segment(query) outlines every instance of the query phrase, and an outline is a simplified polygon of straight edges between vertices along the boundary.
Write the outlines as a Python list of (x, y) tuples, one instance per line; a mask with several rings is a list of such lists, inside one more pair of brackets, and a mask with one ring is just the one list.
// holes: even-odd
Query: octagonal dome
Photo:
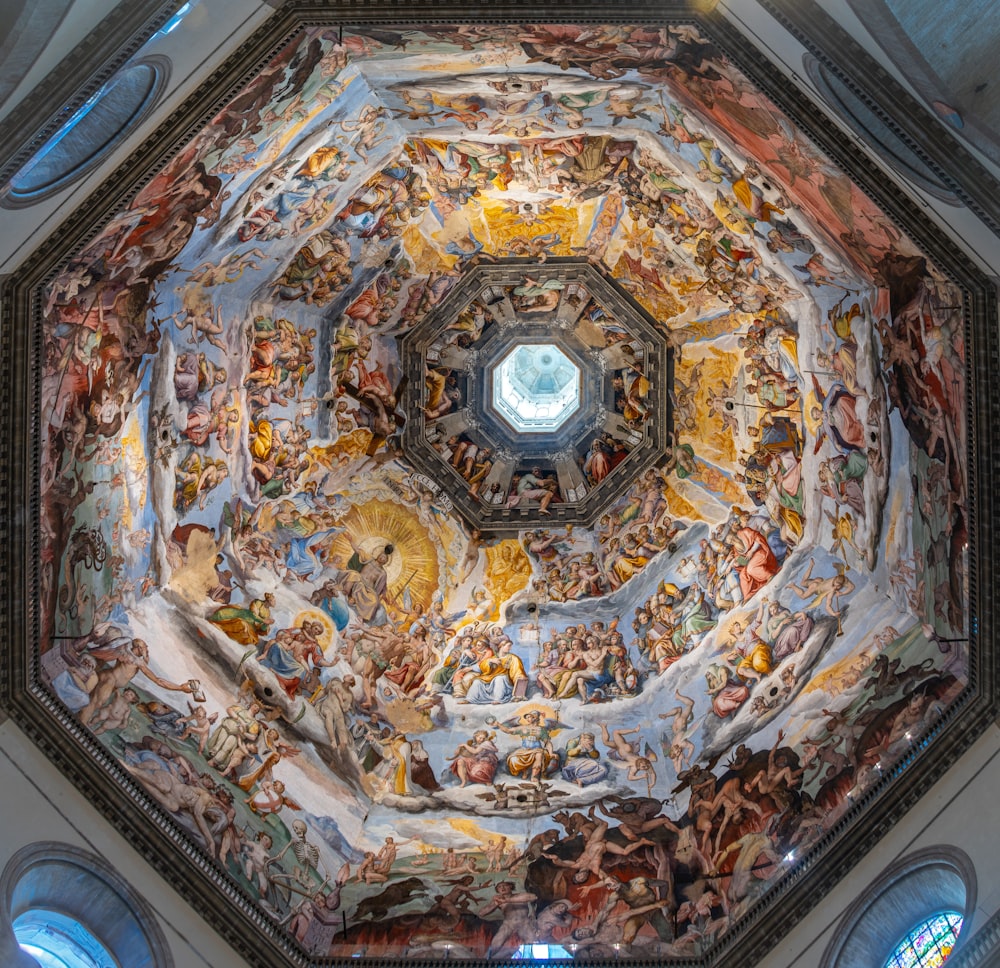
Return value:
[(490, 398), (493, 409), (519, 433), (534, 433), (557, 430), (579, 409), (581, 401), (581, 375), (579, 367), (552, 343), (533, 344), (519, 343), (501, 360), (490, 368), (488, 379), (492, 386)]
[[(904, 199), (875, 184), (855, 145), (790, 101), (784, 75), (768, 74), (740, 34), (678, 6), (644, 26), (587, 7), (587, 23), (417, 22), (353, 27), (315, 5), (288, 4), (257, 35), (171, 116), (184, 133), (143, 136), (143, 150), (12, 280), (4, 388), (19, 423), (10, 429), (9, 622), (13, 716), (71, 766), (74, 782), (112, 813), (180, 889), (189, 891), (254, 964), (316, 964), (373, 950), (383, 959), (508, 959), (516, 946), (503, 894), (534, 898), (534, 926), (553, 941), (577, 940), (586, 959), (747, 965), (820, 894), (839, 843), (860, 851), (967, 738), (971, 691), (995, 685), (969, 672), (990, 610), (972, 610), (988, 549), (974, 506), (996, 446), (980, 421), (988, 397), (967, 392), (969, 333), (995, 347), (985, 283)], [(556, 347), (579, 371), (579, 406), (556, 428), (526, 434), (489, 416), (488, 366), (523, 343)], [(634, 931), (609, 914), (629, 897), (647, 914)]]
[(531, 527), (554, 515), (561, 523), (591, 525), (626, 483), (662, 460), (672, 426), (673, 355), (654, 320), (629, 294), (585, 260), (557, 256), (538, 266), (525, 259), (492, 259), (486, 264), (470, 264), (446, 297), (399, 341), (405, 381), (404, 405), (416, 414), (401, 434), (405, 458), (422, 474), (421, 483), (480, 531), (509, 532)]

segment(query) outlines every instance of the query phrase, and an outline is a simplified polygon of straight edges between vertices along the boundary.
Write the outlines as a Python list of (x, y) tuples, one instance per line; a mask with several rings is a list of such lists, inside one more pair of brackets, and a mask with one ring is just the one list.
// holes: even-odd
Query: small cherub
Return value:
[(178, 738), (182, 740), (196, 737), (198, 741), (198, 751), (200, 755), (204, 755), (205, 749), (209, 736), (210, 728), (218, 718), (218, 711), (209, 717), (202, 705), (194, 706), (188, 701), (188, 707), (191, 715), (178, 719), (177, 724), (185, 724), (184, 732)]

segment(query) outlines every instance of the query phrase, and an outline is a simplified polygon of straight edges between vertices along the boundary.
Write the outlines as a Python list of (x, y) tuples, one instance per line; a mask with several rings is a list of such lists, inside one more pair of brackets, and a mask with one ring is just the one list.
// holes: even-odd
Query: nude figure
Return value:
[(440, 910), (452, 916), (453, 921), (447, 930), (452, 931), (457, 930), (461, 923), (463, 914), (467, 913), (470, 901), (477, 899), (476, 895), (485, 888), (471, 888), (476, 878), (471, 874), (466, 874), (455, 880), (448, 882), (454, 885), (446, 895), (437, 895), (431, 911)]
[(139, 696), (133, 689), (127, 688), (123, 690), (102, 709), (95, 716), (91, 723), (92, 731), (96, 736), (110, 730), (122, 730), (128, 723), (132, 706), (139, 701)]
[[(799, 585), (789, 582), (787, 587), (803, 599), (816, 596), (809, 607), (817, 607), (823, 603), (830, 616), (840, 618), (839, 599), (853, 592), (855, 587), (845, 574), (845, 567), (836, 562), (837, 575), (826, 578), (815, 578), (811, 576), (815, 561), (811, 558)], [(835, 598), (838, 606), (834, 607)]]
[(767, 769), (759, 771), (756, 775), (746, 786), (746, 792), (750, 793), (755, 787), (764, 795), (770, 794), (777, 790), (784, 782), (790, 790), (799, 785), (804, 769), (793, 770), (787, 761), (787, 757), (783, 754), (778, 755), (778, 747), (784, 738), (784, 732), (779, 729), (775, 743), (770, 750)]
[(605, 879), (603, 868), (604, 857), (608, 853), (627, 857), (642, 846), (654, 846), (654, 842), (644, 837), (631, 843), (626, 847), (621, 847), (616, 844), (607, 842), (605, 838), (609, 827), (608, 821), (596, 820), (593, 805), (588, 814), (593, 823), (587, 832), (581, 832), (585, 843), (584, 849), (575, 860), (567, 861), (543, 850), (543, 855), (556, 866), (574, 871), (572, 882), (579, 885), (586, 883), (592, 875), (600, 881)]
[(675, 770), (678, 774), (690, 765), (690, 758), (695, 751), (694, 745), (688, 740), (687, 736), (694, 718), (693, 713), (694, 701), (675, 690), (675, 696), (681, 704), (666, 712), (658, 715), (660, 719), (672, 719), (671, 730), (671, 741), (667, 754), (674, 766)]
[(191, 715), (177, 720), (177, 725), (185, 724), (184, 732), (177, 738), (180, 740), (197, 738), (199, 754), (204, 755), (211, 727), (218, 718), (218, 713), (214, 713), (209, 717), (203, 706), (193, 706), (189, 701), (188, 706)]
[(638, 727), (626, 730), (616, 730), (610, 734), (606, 723), (601, 723), (602, 737), (609, 750), (609, 759), (616, 764), (625, 763), (628, 769), (627, 778), (633, 782), (645, 778), (647, 785), (647, 793), (651, 791), (657, 780), (652, 763), (655, 759), (655, 754), (640, 755), (636, 746), (624, 737), (640, 731)]
[(141, 672), (149, 679), (163, 689), (192, 693), (195, 687), (189, 682), (180, 685), (172, 683), (156, 675), (149, 667), (149, 658), (148, 647), (142, 639), (132, 639), (128, 646), (122, 645), (114, 654), (114, 665), (103, 668), (97, 674), (97, 682), (89, 702), (79, 713), (81, 723), (88, 726), (100, 710), (111, 701), (112, 696), (116, 691), (129, 685), (137, 673)]
[(184, 308), (171, 316), (178, 329), (191, 328), (191, 334), (186, 341), (197, 345), (203, 336), (213, 345), (226, 353), (226, 344), (219, 338), (224, 331), (221, 306), (216, 308), (214, 315), (211, 300), (206, 297), (198, 298), (198, 290), (186, 290), (182, 299)]
[(125, 765), (127, 769), (154, 798), (170, 813), (186, 813), (190, 815), (203, 839), (209, 856), (215, 858), (216, 844), (205, 815), (211, 813), (222, 813), (221, 806), (214, 795), (196, 781), (189, 782), (174, 773), (155, 760), (144, 760), (136, 765)]

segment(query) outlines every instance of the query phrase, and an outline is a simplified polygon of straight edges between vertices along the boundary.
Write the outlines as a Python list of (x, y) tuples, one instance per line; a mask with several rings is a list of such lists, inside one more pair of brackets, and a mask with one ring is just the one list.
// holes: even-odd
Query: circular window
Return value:
[(13, 923), (14, 935), (21, 949), (35, 959), (42, 968), (115, 968), (116, 962), (105, 946), (78, 921), (54, 911), (42, 910), (31, 910), (19, 916)]
[(807, 54), (803, 57), (804, 66), (811, 80), (830, 106), (895, 169), (928, 194), (951, 204), (957, 204), (956, 196), (936, 175), (925, 161), (864, 102), (848, 85), (811, 55)]
[(883, 968), (938, 968), (943, 965), (953, 950), (963, 923), (963, 918), (958, 912), (946, 911), (925, 920), (916, 926), (895, 948)]
[(5, 207), (21, 207), (36, 203), (63, 188), (95, 166), (145, 117), (155, 104), (167, 78), (169, 61), (156, 55), (133, 64), (117, 74), (86, 102), (66, 119), (59, 128), (12, 177), (2, 198)]
[(101, 858), (66, 844), (44, 842), (25, 846), (11, 858), (0, 874), (0, 952), (7, 953), (16, 945), (42, 968), (172, 968), (174, 964), (163, 934), (149, 905)]

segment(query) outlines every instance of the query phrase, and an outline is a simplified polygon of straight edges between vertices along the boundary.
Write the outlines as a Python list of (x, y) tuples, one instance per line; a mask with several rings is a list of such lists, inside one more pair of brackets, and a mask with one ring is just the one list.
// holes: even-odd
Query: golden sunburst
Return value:
[(439, 583), (439, 566), (436, 545), (424, 526), (410, 509), (387, 500), (373, 500), (353, 507), (344, 515), (345, 530), (331, 542), (327, 560), (341, 567), (345, 566), (354, 552), (351, 542), (366, 554), (374, 555), (384, 551), (389, 556), (385, 566), (388, 582), (388, 607), (403, 612), (404, 595), (408, 592), (412, 603), (428, 608)]
[(481, 204), (489, 232), (488, 250), (497, 255), (510, 254), (517, 245), (547, 234), (552, 237), (548, 250), (551, 255), (572, 255), (570, 245), (580, 222), (578, 210), (569, 206), (557, 205), (546, 205), (542, 216), (533, 222), (526, 223), (522, 216), (514, 211), (507, 205), (485, 198)]

